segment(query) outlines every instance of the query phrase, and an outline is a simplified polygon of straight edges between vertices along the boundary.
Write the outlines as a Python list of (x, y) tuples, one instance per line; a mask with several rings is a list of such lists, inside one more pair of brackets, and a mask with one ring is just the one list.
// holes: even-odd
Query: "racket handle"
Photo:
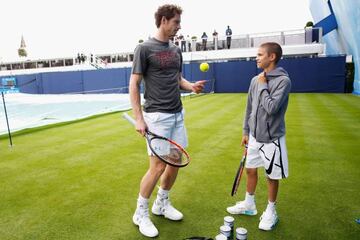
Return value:
[(124, 118), (130, 123), (135, 126), (135, 122), (136, 123), (134, 119), (126, 113), (124, 113), (123, 115), (123, 119)]

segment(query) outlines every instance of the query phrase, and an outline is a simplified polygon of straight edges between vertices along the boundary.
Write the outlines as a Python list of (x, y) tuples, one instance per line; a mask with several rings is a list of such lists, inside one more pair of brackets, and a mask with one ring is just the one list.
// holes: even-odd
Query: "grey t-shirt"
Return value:
[(145, 85), (144, 94), (145, 103), (143, 109), (146, 112), (153, 112), (176, 113), (182, 111), (182, 104), (180, 96), (180, 90), (179, 81), (182, 68), (182, 56), (181, 51), (177, 46), (172, 43), (166, 42), (162, 42), (154, 38), (152, 38), (139, 45), (135, 48), (132, 70), (132, 74), (142, 74)]

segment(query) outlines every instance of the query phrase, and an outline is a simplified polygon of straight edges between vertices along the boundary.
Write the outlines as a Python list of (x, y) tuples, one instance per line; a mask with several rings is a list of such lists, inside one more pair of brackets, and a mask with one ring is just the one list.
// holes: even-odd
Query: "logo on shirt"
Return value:
[(179, 63), (179, 60), (177, 56), (177, 53), (172, 51), (165, 51), (161, 52), (155, 53), (155, 58), (158, 62), (161, 68), (177, 67)]

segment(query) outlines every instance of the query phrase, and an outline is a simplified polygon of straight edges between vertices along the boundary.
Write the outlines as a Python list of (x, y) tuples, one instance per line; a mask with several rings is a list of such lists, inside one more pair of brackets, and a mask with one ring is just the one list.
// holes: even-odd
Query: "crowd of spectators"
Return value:
[(229, 25), (225, 31), (226, 41), (223, 46), (219, 46), (218, 32), (215, 29), (212, 35), (213, 37), (211, 42), (208, 42), (208, 36), (206, 32), (203, 32), (201, 36), (201, 43), (197, 43), (197, 36), (192, 36), (190, 39), (190, 35), (186, 35), (186, 38), (182, 33), (178, 33), (180, 34), (175, 36), (174, 37), (171, 41), (180, 48), (182, 52), (198, 51), (215, 50), (219, 49), (220, 48), (225, 48), (230, 49), (231, 47), (231, 43), (232, 31)]

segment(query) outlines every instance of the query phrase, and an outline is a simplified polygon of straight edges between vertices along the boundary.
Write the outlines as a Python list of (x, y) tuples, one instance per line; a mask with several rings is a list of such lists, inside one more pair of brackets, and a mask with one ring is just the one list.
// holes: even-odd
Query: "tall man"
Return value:
[[(157, 27), (157, 31), (154, 37), (138, 45), (135, 51), (131, 77), (129, 86), (130, 98), (136, 122), (135, 128), (141, 135), (145, 135), (145, 130), (147, 129), (159, 135), (172, 139), (184, 147), (188, 145), (186, 130), (184, 124), (184, 113), (181, 100), (180, 89), (191, 91), (197, 93), (201, 92), (204, 87), (205, 81), (199, 81), (195, 83), (191, 83), (182, 77), (182, 54), (180, 49), (168, 40), (174, 37), (180, 28), (182, 10), (179, 6), (167, 4), (158, 8), (155, 14), (155, 22)], [(178, 172), (178, 168), (167, 165), (154, 156), (148, 146), (148, 153), (150, 161), (149, 168), (143, 177), (140, 184), (140, 190), (137, 202), (137, 208), (133, 217), (133, 222), (139, 226), (139, 231), (144, 235), (148, 237), (154, 237), (158, 235), (158, 230), (152, 222), (149, 216), (149, 199), (159, 179), (160, 179), (160, 185), (157, 197), (152, 207), (152, 213), (156, 215), (161, 215), (171, 220), (177, 221), (183, 219), (183, 214), (172, 205), (169, 198), (169, 192), (175, 182)], [(144, 99), (145, 97), (145, 103), (142, 111), (140, 103), (140, 83), (143, 78), (145, 85)]]

